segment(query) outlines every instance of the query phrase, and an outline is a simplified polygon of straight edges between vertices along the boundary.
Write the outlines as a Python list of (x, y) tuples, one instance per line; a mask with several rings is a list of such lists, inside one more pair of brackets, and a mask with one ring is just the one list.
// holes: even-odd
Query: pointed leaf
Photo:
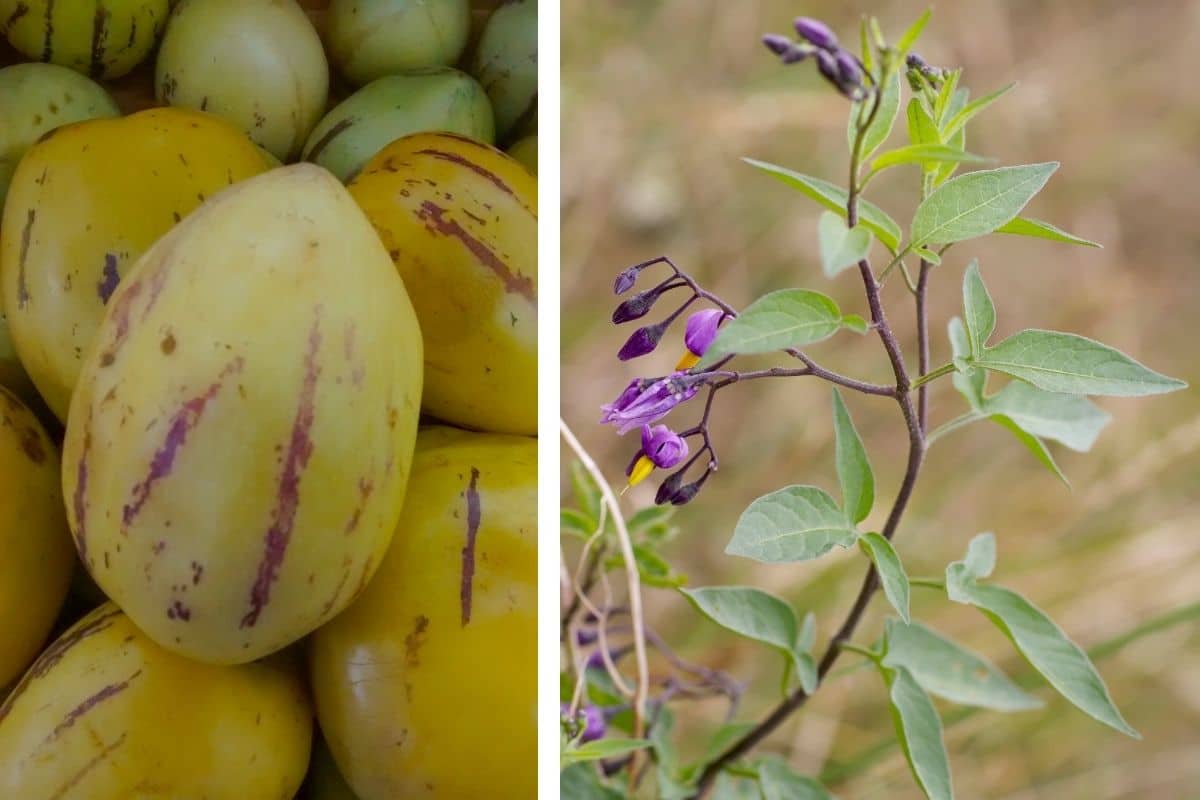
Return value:
[(818, 227), (818, 233), (821, 259), (825, 276), (832, 278), (846, 268), (855, 265), (868, 254), (872, 240), (872, 233), (864, 227), (847, 228), (844, 218), (827, 210), (821, 216)]
[(727, 586), (680, 590), (700, 612), (724, 628), (746, 638), (771, 646), (785, 656), (791, 664), (797, 666), (795, 648), (798, 636), (798, 624), (794, 610), (787, 602), (767, 592), (751, 587)]
[(817, 690), (819, 679), (818, 667), (814, 658), (811, 653), (797, 651), (794, 655), (794, 664), (800, 685), (805, 693), (811, 695)]
[(796, 647), (798, 651), (805, 652), (810, 651), (815, 640), (816, 622), (814, 612), (810, 611), (805, 614), (802, 621), (797, 641)]
[(578, 763), (568, 767), (560, 773), (560, 797), (572, 800), (624, 800), (626, 796), (621, 792), (604, 785), (594, 768), (589, 768), (586, 764)]
[(1185, 383), (1156, 372), (1112, 348), (1088, 338), (1068, 333), (1031, 329), (1018, 333), (988, 349), (975, 361), (975, 365), (1016, 377), (1046, 391), (1073, 394), (1119, 396), (1144, 396), (1174, 391), (1186, 387)]
[(856, 541), (857, 533), (835, 501), (821, 489), (811, 486), (789, 486), (758, 498), (744, 511), (739, 519), (726, 553), (750, 558), (766, 563), (783, 563), (814, 559), (826, 553), (834, 546), (849, 547)]
[(1021, 689), (986, 659), (937, 633), (919, 622), (904, 623), (890, 618), (886, 623), (887, 652), (882, 662), (885, 667), (905, 667), (925, 691), (953, 702), (1001, 711), (1018, 711), (1042, 707), (1043, 703)]
[[(827, 208), (844, 216), (848, 197), (845, 190), (824, 180), (799, 173), (777, 165), (744, 157), (745, 162), (767, 173), (800, 191)], [(897, 250), (902, 233), (897, 223), (878, 207), (862, 199), (859, 203), (860, 223), (874, 232), (880, 241), (894, 254)]]
[(953, 562), (946, 567), (946, 590), (950, 599), (961, 603), (966, 602), (964, 588), (969, 581), (988, 577), (994, 569), (996, 558), (995, 536), (990, 531), (975, 535), (969, 543), (967, 553), (963, 560)]
[(836, 463), (837, 471), (842, 491), (844, 510), (854, 524), (860, 522), (870, 513), (874, 500), (874, 478), (865, 448), (839, 392), (834, 387), (833, 392)]
[(1057, 162), (1045, 163), (970, 172), (946, 182), (926, 198), (917, 209), (911, 228), (912, 246), (918, 246), (933, 242), (946, 244), (987, 234), (1011, 220), (1043, 186), (1058, 166)]
[(1015, 82), (993, 92), (967, 104), (953, 115), (943, 130), (943, 135), (947, 137), (964, 128), (969, 121), (1017, 85)]
[(906, 108), (908, 133), (911, 145), (916, 146), (941, 146), (942, 142), (937, 127), (928, 111), (918, 97), (911, 97)]
[[(943, 162), (937, 169), (933, 183), (933, 187), (938, 187), (951, 177), (960, 165), (955, 162)], [(966, 128), (962, 127), (952, 134), (945, 138), (945, 144), (952, 148), (965, 151), (967, 141)], [(955, 92), (947, 109), (947, 114), (953, 114), (966, 102), (968, 94), (966, 90), (961, 89)]]
[(971, 355), (976, 357), (983, 352), (988, 339), (994, 331), (996, 319), (995, 310), (992, 300), (982, 280), (978, 267), (978, 261), (973, 259), (967, 267), (964, 275), (963, 288), (964, 318), (971, 348)]
[(862, 535), (859, 541), (860, 547), (875, 565), (886, 597), (905, 622), (909, 621), (909, 601), (910, 589), (909, 580), (898, 555), (889, 541), (878, 533), (871, 532)]
[(919, 786), (930, 800), (953, 800), (949, 763), (944, 744), (941, 721), (931, 700), (909, 672), (904, 667), (880, 668), (888, 687), (893, 720), (899, 742), (913, 774)]
[(1021, 381), (1012, 381), (994, 396), (986, 399), (982, 405), (985, 411), (1004, 415), (1023, 430), (1035, 436), (1056, 441), (1073, 450), (1084, 453), (1091, 448), (1101, 431), (1111, 421), (1111, 415), (1096, 406), (1084, 396), (1047, 392)]
[(1017, 217), (995, 230), (996, 233), (1001, 233), (1028, 236), (1066, 243), (1098, 248), (1102, 248), (1100, 244), (1071, 234), (1046, 222), (1030, 218)]
[[(884, 141), (889, 137), (898, 114), (901, 96), (901, 69), (892, 69), (879, 97), (879, 105), (872, 122), (863, 135), (861, 161), (865, 163)], [(863, 103), (875, 103), (872, 98), (855, 103), (850, 114), (847, 133), (849, 146), (853, 148), (857, 133), (858, 116)], [(870, 104), (863, 113), (870, 114)]]
[(952, 377), (953, 385), (968, 401), (974, 409), (980, 409), (983, 402), (986, 379), (986, 371), (969, 365), (965, 362), (970, 356), (970, 342), (965, 326), (960, 318), (956, 317), (951, 319), (948, 325), (948, 336), (951, 342), (953, 358), (958, 370)]
[(914, 254), (933, 265), (940, 265), (941, 261), (941, 256), (933, 251), (925, 247), (918, 247), (913, 250)]
[(946, 162), (963, 163), (977, 163), (987, 161), (984, 157), (969, 153), (946, 145), (934, 144), (911, 144), (882, 153), (871, 162), (871, 171), (878, 171), (894, 166), (905, 164), (930, 164)]
[(577, 748), (565, 751), (561, 757), (561, 764), (568, 765), (583, 762), (619, 757), (647, 747), (651, 744), (649, 740), (626, 738), (606, 738), (589, 742), (581, 745)]
[(932, 13), (931, 9), (926, 9), (909, 28), (905, 31), (896, 44), (896, 48), (901, 55), (906, 54), (913, 46), (923, 31), (930, 19)]
[(1069, 488), (1070, 484), (1064, 473), (1063, 473), (1045, 444), (1041, 439), (1025, 430), (1012, 419), (1002, 414), (992, 414), (990, 418), (1012, 433), (1041, 463)]
[(831, 794), (816, 780), (796, 773), (782, 760), (775, 758), (764, 758), (758, 767), (759, 783), (763, 800), (834, 800)]
[(842, 324), (846, 329), (859, 334), (866, 334), (870, 329), (870, 325), (864, 318), (856, 314), (847, 314), (842, 319)]
[(960, 78), (962, 73), (962, 68), (953, 70), (943, 71), (943, 83), (938, 91), (938, 95), (934, 102), (933, 115), (935, 122), (940, 125), (965, 105), (966, 100), (965, 95), (955, 108), (953, 107)]
[(739, 316), (724, 324), (702, 360), (701, 365), (711, 364), (726, 355), (735, 353), (746, 354), (770, 352), (792, 347), (797, 347), (823, 340), (837, 332), (843, 325), (843, 317), (836, 303), (826, 295), (806, 289), (785, 289), (772, 292), (751, 303)]
[(1037, 671), (1068, 700), (1091, 717), (1133, 738), (1141, 737), (1123, 718), (1113, 702), (1105, 684), (1087, 655), (1043, 612), (1019, 594), (1003, 587), (977, 583), (973, 578), (962, 585), (966, 602), (979, 608), (996, 624)]

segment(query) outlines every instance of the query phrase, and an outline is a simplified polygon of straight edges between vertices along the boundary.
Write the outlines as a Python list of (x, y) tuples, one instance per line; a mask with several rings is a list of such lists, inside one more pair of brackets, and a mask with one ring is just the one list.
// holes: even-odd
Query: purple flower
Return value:
[(685, 382), (680, 379), (685, 373), (677, 372), (653, 382), (634, 380), (613, 403), (602, 406), (601, 424), (615, 424), (620, 434), (656, 422), (677, 406), (695, 396), (700, 389), (700, 382)]
[(592, 705), (588, 705), (583, 709), (584, 725), (584, 729), (580, 740), (584, 743), (602, 738), (606, 732), (606, 723), (605, 716), (602, 709)]
[(767, 34), (762, 37), (763, 44), (772, 52), (777, 55), (782, 56), (791, 48), (792, 42), (786, 37), (776, 34)]
[(719, 309), (705, 309), (694, 313), (689, 318), (686, 325), (684, 341), (688, 351), (698, 359), (704, 355), (718, 334), (718, 328), (725, 316), (725, 312)]
[(642, 327), (635, 331), (618, 351), (618, 358), (623, 361), (629, 360), (643, 356), (653, 351), (662, 337), (667, 327), (667, 323), (662, 323), (655, 325)]
[(617, 275), (614, 284), (614, 294), (620, 295), (632, 288), (635, 284), (640, 270), (636, 266), (623, 271)]
[(629, 464), (626, 473), (630, 487), (638, 484), (651, 474), (655, 468), (670, 468), (676, 465), (688, 455), (688, 446), (684, 439), (664, 425), (651, 426), (643, 424), (641, 432), (641, 447)]
[(823, 23), (815, 19), (806, 17), (798, 17), (794, 21), (795, 30), (800, 36), (814, 45), (826, 51), (835, 51), (838, 47), (838, 39), (831, 29)]
[(579, 646), (586, 646), (592, 644), (597, 641), (598, 635), (596, 631), (584, 628), (581, 628), (576, 631), (576, 641)]
[(840, 86), (844, 91), (848, 88), (856, 88), (860, 86), (862, 81), (862, 73), (857, 61), (850, 53), (844, 50), (838, 50), (834, 56), (837, 67)]

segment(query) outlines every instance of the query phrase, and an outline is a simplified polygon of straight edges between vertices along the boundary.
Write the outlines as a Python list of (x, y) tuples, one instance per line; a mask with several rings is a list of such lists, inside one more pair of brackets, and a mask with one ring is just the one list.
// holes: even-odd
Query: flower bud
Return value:
[(635, 285), (639, 271), (638, 267), (633, 267), (620, 272), (617, 276), (614, 283), (614, 294), (619, 295), (624, 293), (630, 289)]
[(838, 49), (838, 39), (831, 29), (823, 23), (815, 19), (806, 17), (799, 17), (794, 20), (795, 30), (801, 37), (823, 50), (832, 51)]
[(816, 54), (817, 65), (820, 73), (831, 83), (840, 90), (840, 78), (836, 61), (830, 53), (821, 49)]
[(848, 89), (861, 87), (862, 79), (862, 71), (853, 55), (844, 50), (838, 50), (834, 56), (837, 67), (840, 86), (844, 92)]
[(597, 641), (598, 635), (596, 631), (584, 628), (576, 629), (576, 641), (579, 646), (586, 646), (592, 644)]
[(815, 51), (811, 48), (794, 42), (781, 56), (781, 60), (784, 65), (792, 64), (801, 62)]
[(762, 37), (762, 42), (770, 51), (779, 56), (783, 56), (788, 50), (792, 46), (792, 42), (786, 37), (776, 34), (767, 34)]
[(612, 323), (620, 324), (640, 318), (649, 312), (662, 293), (662, 289), (652, 289), (634, 295), (624, 301), (617, 306), (612, 315)]
[(686, 467), (685, 469), (677, 471), (669, 476), (660, 484), (655, 497), (655, 504), (660, 505), (668, 503), (675, 494), (681, 487)]
[(606, 732), (606, 720), (602, 709), (592, 705), (588, 705), (582, 711), (584, 726), (580, 741), (584, 743), (602, 738)]
[(621, 348), (618, 353), (619, 360), (624, 361), (640, 357), (650, 353), (656, 348), (666, 329), (666, 323), (639, 328), (633, 333)]

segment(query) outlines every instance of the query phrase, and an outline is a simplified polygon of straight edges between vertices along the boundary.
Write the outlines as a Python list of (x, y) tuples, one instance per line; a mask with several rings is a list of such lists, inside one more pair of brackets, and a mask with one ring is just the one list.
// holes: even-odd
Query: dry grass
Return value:
[[(821, 16), (849, 34), (859, 12), (874, 12), (896, 33), (924, 7), (916, 2), (862, 3), (694, 0), (563, 2), (563, 399), (566, 418), (612, 477), (620, 474), (633, 444), (595, 426), (597, 408), (639, 370), (665, 372), (673, 352), (652, 363), (618, 364), (612, 356), (626, 334), (607, 325), (611, 276), (623, 265), (666, 252), (738, 306), (771, 288), (808, 285), (830, 293), (849, 310), (866, 312), (851, 272), (828, 284), (819, 276), (814, 238), (818, 209), (806, 199), (741, 164), (743, 154), (762, 158), (845, 183), (844, 104), (805, 69), (782, 70), (755, 42), (765, 30), (785, 31), (797, 12)], [(1149, 3), (965, 0), (941, 4), (919, 50), (933, 64), (962, 65), (976, 94), (1018, 79), (1022, 85), (983, 117), (969, 149), (1011, 164), (1056, 159), (1064, 164), (1030, 211), (1106, 246), (1100, 251), (1000, 236), (958, 247), (935, 274), (933, 294), (934, 363), (945, 361), (944, 321), (957, 310), (963, 261), (976, 253), (999, 308), (999, 335), (1034, 325), (1083, 332), (1136, 354), (1160, 370), (1200, 385), (1193, 324), (1200, 297), (1200, 106), (1189, 80), (1200, 67), (1200, 4), (1181, 0)], [(999, 428), (969, 428), (935, 447), (897, 542), (911, 573), (936, 574), (979, 529), (996, 530), (1001, 546), (998, 579), (1028, 594), (1086, 646), (1200, 595), (1200, 404), (1190, 391), (1142, 401), (1104, 401), (1114, 420), (1091, 454), (1057, 453), (1075, 488), (1069, 493)], [(1181, 626), (1106, 660), (1101, 669), (1123, 710), (1146, 739), (1139, 744), (1109, 732), (1053, 698), (1045, 711), (1015, 716), (977, 715), (947, 736), (960, 797), (1010, 799), (1200, 798), (1200, 634)], [(796, 567), (765, 568), (720, 554), (739, 511), (758, 494), (792, 481), (834, 486), (827, 389), (813, 382), (734, 386), (717, 416), (723, 470), (679, 517), (684, 532), (669, 555), (698, 584), (753, 582), (817, 612), (823, 636), (837, 624), (860, 580), (861, 558), (851, 553)], [(813, 772), (849, 759), (888, 732), (876, 679), (863, 672), (831, 685), (769, 744)], [(686, 653), (765, 687), (748, 701), (743, 717), (770, 703), (778, 667), (759, 650), (723, 639), (672, 594), (652, 592), (651, 618)], [(850, 406), (872, 453), (883, 501), (895, 490), (905, 446), (901, 419), (890, 401), (853, 397)], [(1004, 642), (969, 613), (919, 591), (915, 615), (983, 650), (1012, 672), (1022, 668)], [(875, 339), (845, 335), (812, 350), (825, 362), (864, 379), (887, 381), (888, 365)], [(917, 797), (902, 760), (894, 751), (868, 773), (834, 786), (845, 799)], [(873, 184), (874, 199), (902, 219), (912, 210), (913, 175), (898, 172)], [(912, 343), (908, 297), (897, 280), (884, 293), (895, 328)], [(934, 421), (958, 414), (960, 403), (946, 384), (933, 394)], [(719, 709), (699, 706), (680, 725), (699, 734), (712, 724)], [(878, 608), (863, 631), (878, 631)]]

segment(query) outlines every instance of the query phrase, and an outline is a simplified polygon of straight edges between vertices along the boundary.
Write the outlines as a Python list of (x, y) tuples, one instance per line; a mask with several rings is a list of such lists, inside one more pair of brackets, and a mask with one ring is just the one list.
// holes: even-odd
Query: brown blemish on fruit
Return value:
[(265, 536), (264, 552), (259, 564), (256, 579), (249, 593), (250, 608), (241, 621), (240, 627), (247, 628), (255, 625), (264, 607), (269, 603), (271, 587), (283, 562), (291, 536), (299, 503), (300, 482), (313, 450), (311, 431), (315, 416), (315, 401), (316, 383), (321, 371), (316, 359), (321, 343), (320, 320), (321, 306), (314, 309), (314, 318), (308, 339), (309, 347), (304, 359), (305, 372), (297, 404), (297, 409), (277, 490), (273, 518)]
[(418, 615), (414, 621), (414, 628), (405, 638), (405, 663), (407, 667), (413, 668), (419, 666), (419, 651), (424, 642), (430, 619), (423, 615)]
[(502, 281), (507, 292), (516, 292), (536, 306), (536, 294), (531, 277), (516, 273), (490, 249), (486, 244), (474, 237), (461, 226), (457, 220), (448, 219), (444, 209), (427, 200), (422, 202), (421, 208), (415, 212), (418, 219), (422, 220), (431, 232), (459, 239), (478, 261), (497, 275)]
[(76, 544), (80, 557), (86, 564), (87, 554), (86, 525), (87, 503), (86, 499), (88, 478), (88, 470), (87, 461), (91, 446), (91, 428), (92, 418), (90, 409), (85, 423), (83, 444), (76, 470), (76, 485), (73, 497), (73, 508), (74, 522), (73, 531)]
[(495, 186), (502, 191), (515, 199), (520, 200), (510, 186), (494, 173), (469, 159), (455, 153), (434, 149), (417, 150), (417, 155), (428, 155), (434, 158), (454, 163), (464, 167), (477, 174)]
[(203, 565), (193, 560), (190, 564), (192, 572), (192, 586), (198, 585), (202, 578), (204, 569)]
[(13, 11), (7, 19), (5, 23), (5, 29), (9, 28), (22, 17), (29, 12), (29, 6), (24, 2), (18, 2)]
[(142, 670), (138, 669), (123, 681), (112, 683), (105, 686), (85, 699), (69, 712), (53, 730), (47, 738), (46, 743), (54, 741), (61, 733), (74, 725), (79, 719), (98, 704), (124, 690), (136, 679), (142, 674)]
[(168, 619), (184, 621), (190, 621), (191, 615), (190, 609), (182, 604), (180, 600), (175, 600), (167, 610)]
[(345, 586), (349, 578), (349, 570), (344, 570), (343, 574), (337, 585), (333, 594), (325, 604), (320, 615), (323, 617), (331, 611)]
[(93, 769), (110, 756), (112, 752), (122, 746), (128, 734), (123, 732), (116, 740), (101, 750), (75, 773), (52, 795), (46, 800), (61, 800)]
[(165, 355), (170, 355), (175, 351), (176, 345), (176, 340), (173, 334), (169, 332), (160, 343), (161, 352)]
[(117, 269), (118, 261), (116, 254), (106, 253), (104, 257), (104, 263), (101, 280), (97, 283), (97, 293), (103, 304), (107, 304), (113, 293), (116, 289), (120, 280), (120, 276)]
[(18, 264), (19, 265), (17, 291), (18, 308), (23, 309), (28, 305), (30, 298), (26, 275), (26, 263), (30, 244), (32, 227), (36, 218), (36, 213), (35, 209), (28, 209), (26, 221), (22, 231)]
[(315, 162), (321, 153), (331, 142), (335, 138), (353, 125), (357, 120), (357, 118), (351, 117), (347, 117), (334, 125), (316, 142), (305, 158), (309, 161)]
[(357, 529), (362, 512), (374, 488), (373, 482), (365, 478), (359, 478), (358, 487), (360, 497), (359, 502), (352, 515), (344, 531), (348, 535)]
[(472, 467), (470, 481), (465, 492), (467, 507), (467, 522), (466, 541), (462, 551), (462, 563), (460, 593), (461, 611), (461, 623), (464, 627), (470, 622), (474, 570), (475, 572), (476, 540), (481, 520), (480, 498), (477, 488), (477, 482), (480, 474), (478, 468)]
[(107, 28), (110, 12), (98, 3), (93, 18), (93, 25), (91, 43), (89, 75), (93, 78), (100, 78), (104, 70), (104, 57), (107, 39)]

